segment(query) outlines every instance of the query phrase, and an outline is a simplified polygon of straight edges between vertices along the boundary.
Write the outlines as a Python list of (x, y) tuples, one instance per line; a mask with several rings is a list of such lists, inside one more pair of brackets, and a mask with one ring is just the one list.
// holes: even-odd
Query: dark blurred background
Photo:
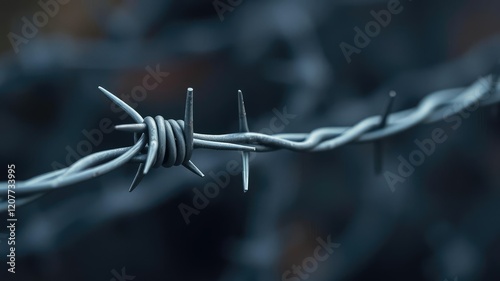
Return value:
[[(113, 125), (130, 122), (96, 88), (101, 85), (133, 105), (143, 116), (162, 114), (166, 118), (182, 119), (187, 86), (195, 88), (195, 132), (218, 134), (238, 131), (236, 90), (243, 90), (251, 131), (308, 132), (321, 126), (350, 126), (365, 117), (382, 113), (390, 89), (399, 93), (394, 108), (399, 111), (415, 106), (421, 98), (434, 91), (466, 86), (489, 72), (500, 57), (500, 1), (488, 0), (436, 1), (400, 1), (400, 10), (365, 46), (349, 56), (350, 64), (339, 45), (343, 42), (355, 47), (355, 27), (363, 28), (374, 19), (371, 11), (387, 10), (394, 0), (317, 0), (215, 1), (105, 0), (4, 1), (0, 6), (0, 152), (2, 165), (15, 162), (18, 179), (26, 179), (70, 164), (89, 153), (133, 144), (129, 133), (102, 131), (101, 124), (110, 120)], [(239, 153), (196, 149), (192, 159), (207, 176), (201, 180), (181, 167), (154, 169), (133, 193), (127, 192), (137, 167), (131, 164), (94, 180), (56, 191), (18, 209), (16, 275), (7, 273), (4, 216), (0, 224), (1, 280), (262, 280), (304, 280), (306, 275), (285, 274), (313, 257), (319, 238), (340, 244), (326, 260), (317, 263), (308, 280), (500, 280), (500, 192), (500, 119), (497, 106), (478, 109), (455, 131), (447, 122), (423, 125), (384, 141), (384, 171), (397, 171), (399, 154), (406, 157), (417, 148), (413, 140), (429, 138), (434, 128), (443, 128), (449, 137), (411, 176), (391, 190), (384, 177), (374, 173), (373, 144), (349, 145), (327, 153), (297, 153), (286, 151), (257, 154), (251, 163), (250, 190), (243, 194), (241, 174), (230, 177), (208, 205), (185, 219), (180, 210), (182, 204), (193, 207), (196, 191), (223, 178), (228, 163), (240, 162)], [(161, 72), (144, 92), (144, 79), (153, 71)], [(293, 118), (272, 122), (285, 109)], [(6, 180), (7, 168), (0, 178)]]

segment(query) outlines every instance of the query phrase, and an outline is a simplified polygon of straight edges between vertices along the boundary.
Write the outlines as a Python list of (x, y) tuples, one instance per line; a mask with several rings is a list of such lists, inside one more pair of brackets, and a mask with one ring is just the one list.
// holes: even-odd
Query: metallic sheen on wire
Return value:
[[(328, 127), (316, 129), (309, 133), (293, 133), (269, 135), (251, 132), (248, 127), (242, 92), (238, 91), (239, 133), (213, 135), (194, 133), (193, 108), (193, 89), (188, 87), (184, 120), (165, 119), (161, 116), (151, 117), (143, 117), (131, 107), (104, 88), (98, 87), (105, 95), (124, 110), (136, 123), (119, 125), (115, 129), (134, 133), (135, 143), (131, 146), (107, 150), (88, 155), (66, 168), (41, 175), (25, 181), (17, 181), (16, 186), (16, 193), (21, 203), (26, 203), (38, 198), (46, 192), (95, 178), (116, 169), (129, 162), (139, 163), (138, 171), (129, 189), (131, 192), (152, 168), (177, 166), (181, 165), (200, 176), (205, 176), (190, 159), (194, 149), (233, 150), (241, 152), (243, 164), (243, 186), (245, 193), (248, 189), (249, 173), (249, 152), (268, 152), (280, 149), (285, 149), (293, 151), (316, 152), (331, 150), (350, 143), (358, 142), (376, 142), (411, 128), (420, 124), (438, 122), (449, 116), (456, 114), (472, 106), (486, 106), (500, 102), (500, 94), (496, 80), (493, 76), (480, 79), (468, 88), (446, 89), (429, 94), (414, 108), (392, 113), (388, 108), (383, 115), (365, 118), (352, 127)], [(7, 183), (3, 181), (0, 185), (0, 192), (7, 193)], [(8, 202), (0, 200), (0, 209), (5, 211)], [(390, 97), (394, 99), (395, 93), (391, 93)]]

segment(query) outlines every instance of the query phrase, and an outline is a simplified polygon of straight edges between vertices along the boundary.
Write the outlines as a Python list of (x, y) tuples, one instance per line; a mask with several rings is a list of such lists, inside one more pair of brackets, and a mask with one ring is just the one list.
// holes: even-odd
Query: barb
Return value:
[[(382, 169), (383, 163), (383, 145), (381, 141), (376, 141), (374, 144), (375, 149), (374, 153), (375, 165), (375, 170), (376, 174), (380, 174)], [(392, 90), (389, 94), (389, 101), (386, 107), (378, 128), (380, 129), (385, 127), (387, 123), (387, 118), (389, 115), (392, 109), (393, 104), (396, 97), (396, 92)]]
[[(37, 198), (44, 193), (62, 187), (89, 180), (116, 169), (129, 162), (139, 163), (138, 169), (129, 191), (134, 190), (150, 169), (162, 166), (168, 168), (181, 165), (199, 176), (205, 176), (190, 159), (194, 149), (232, 150), (241, 152), (243, 164), (243, 190), (248, 191), (249, 173), (249, 152), (268, 152), (280, 149), (305, 152), (317, 152), (334, 149), (353, 142), (373, 142), (378, 143), (383, 139), (411, 128), (419, 124), (437, 122), (450, 115), (456, 114), (473, 105), (485, 106), (500, 102), (497, 78), (490, 76), (479, 80), (467, 88), (448, 89), (432, 93), (426, 97), (414, 108), (398, 112), (390, 113), (394, 98), (394, 93), (390, 93), (390, 100), (384, 115), (368, 117), (351, 127), (329, 127), (316, 129), (309, 133), (280, 134), (268, 135), (249, 131), (242, 92), (238, 91), (239, 133), (213, 135), (194, 133), (193, 106), (194, 95), (193, 89), (188, 87), (184, 120), (165, 119), (161, 116), (151, 117), (143, 117), (132, 108), (104, 88), (98, 87), (103, 93), (126, 112), (136, 123), (114, 126), (118, 130), (134, 133), (134, 145), (95, 153), (81, 159), (67, 168), (47, 173), (22, 182), (17, 183), (16, 194), (27, 202)], [(6, 192), (8, 183), (2, 182), (0, 186), (0, 192)], [(6, 208), (5, 202), (0, 202), (0, 208)]]

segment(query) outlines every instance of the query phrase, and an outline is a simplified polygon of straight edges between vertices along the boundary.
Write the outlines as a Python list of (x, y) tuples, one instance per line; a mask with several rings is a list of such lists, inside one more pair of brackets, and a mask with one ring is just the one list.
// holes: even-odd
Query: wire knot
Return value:
[(128, 124), (116, 126), (118, 130), (133, 132), (135, 144), (139, 143), (142, 147), (147, 149), (147, 154), (135, 157), (141, 162), (133, 182), (130, 187), (129, 191), (132, 191), (149, 171), (152, 166), (156, 168), (161, 166), (168, 167), (182, 165), (194, 173), (202, 177), (205, 176), (190, 160), (192, 154), (194, 137), (193, 120), (193, 89), (188, 87), (186, 102), (186, 106), (184, 120), (177, 120), (170, 119), (166, 120), (161, 116), (152, 117), (148, 116), (144, 118), (132, 108), (102, 87), (98, 88), (114, 102), (127, 112), (136, 122), (135, 124)]
[[(157, 168), (161, 166), (168, 168), (174, 166), (185, 164), (189, 161), (192, 154), (193, 146), (192, 142), (188, 143), (188, 139), (193, 138), (193, 132), (185, 131), (185, 122), (182, 120), (176, 120), (170, 119), (166, 120), (161, 116), (159, 115), (154, 118), (148, 116), (144, 118), (144, 122), (147, 135), (146, 135), (148, 146), (148, 155), (152, 155), (152, 167)], [(136, 142), (138, 141), (137, 134), (136, 132), (135, 137)]]

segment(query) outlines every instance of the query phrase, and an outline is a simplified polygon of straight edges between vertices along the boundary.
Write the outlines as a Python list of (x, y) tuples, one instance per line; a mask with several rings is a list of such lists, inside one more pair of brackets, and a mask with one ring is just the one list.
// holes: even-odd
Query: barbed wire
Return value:
[[(16, 182), (17, 205), (21, 205), (38, 198), (46, 192), (92, 179), (114, 170), (129, 162), (140, 164), (129, 191), (134, 190), (151, 168), (168, 167), (182, 165), (194, 173), (202, 177), (205, 175), (190, 161), (194, 149), (232, 150), (241, 152), (243, 164), (242, 174), (244, 191), (248, 191), (249, 173), (249, 152), (268, 152), (283, 149), (299, 152), (318, 152), (331, 150), (350, 143), (380, 142), (381, 140), (421, 124), (438, 122), (469, 108), (490, 105), (500, 102), (500, 92), (498, 88), (498, 77), (492, 75), (479, 79), (469, 87), (442, 90), (434, 92), (423, 98), (416, 107), (398, 112), (391, 113), (391, 108), (396, 95), (395, 91), (390, 93), (388, 106), (383, 114), (366, 118), (351, 127), (327, 127), (315, 129), (309, 133), (290, 133), (269, 135), (249, 131), (242, 91), (238, 91), (239, 129), (237, 133), (214, 135), (194, 133), (193, 106), (193, 89), (188, 87), (184, 120), (165, 119), (161, 116), (143, 118), (138, 112), (103, 87), (98, 87), (105, 95), (124, 110), (136, 123), (117, 125), (115, 129), (134, 133), (134, 145), (125, 147), (107, 150), (88, 155), (66, 168), (40, 175), (25, 181)], [(8, 187), (7, 182), (1, 182), (0, 191), (7, 192)], [(8, 202), (1, 201), (0, 209), (5, 210)]]

